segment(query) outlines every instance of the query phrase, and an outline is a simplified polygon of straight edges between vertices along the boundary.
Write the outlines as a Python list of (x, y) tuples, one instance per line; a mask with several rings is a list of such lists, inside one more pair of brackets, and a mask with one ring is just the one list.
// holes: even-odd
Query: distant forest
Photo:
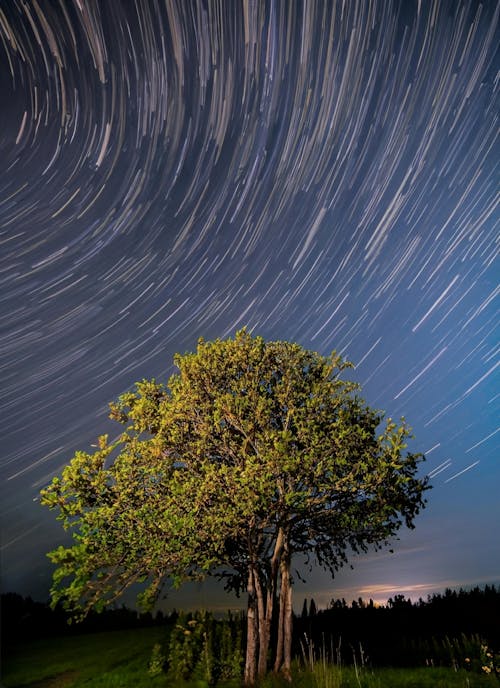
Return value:
[(496, 650), (500, 649), (500, 587), (491, 586), (455, 591), (447, 588), (443, 594), (435, 594), (415, 603), (401, 595), (389, 599), (387, 605), (377, 607), (371, 600), (367, 602), (360, 599), (348, 605), (344, 600), (333, 600), (327, 609), (317, 611), (313, 600), (308, 604), (305, 600), (302, 614), (294, 621), (295, 653), (300, 654), (304, 645), (313, 646), (317, 655), (324, 654), (333, 661), (340, 659), (351, 660), (354, 652), (376, 665), (404, 665), (410, 660), (425, 663), (429, 657), (443, 657), (443, 662), (455, 655), (459, 645), (466, 656), (467, 645), (482, 643)]
[[(491, 648), (500, 649), (500, 587), (492, 586), (467, 590), (450, 590), (413, 602), (401, 595), (390, 598), (385, 606), (376, 606), (373, 602), (360, 599), (349, 604), (344, 600), (332, 600), (328, 608), (317, 610), (314, 600), (304, 600), (302, 612), (294, 617), (294, 654), (298, 656), (311, 652), (335, 661), (351, 661), (354, 654), (375, 665), (392, 664), (404, 664), (409, 657), (425, 663), (427, 657), (442, 657), (445, 664), (447, 654), (453, 654), (451, 645), (460, 643), (465, 654), (469, 641), (483, 642)], [(48, 604), (37, 602), (14, 593), (8, 593), (1, 596), (2, 635), (4, 643), (21, 642), (43, 636), (80, 633), (160, 625), (167, 627), (175, 625), (179, 614), (175, 611), (165, 614), (161, 612), (141, 614), (124, 606), (99, 613), (91, 613), (82, 623), (69, 625), (66, 613), (61, 609), (52, 610)]]

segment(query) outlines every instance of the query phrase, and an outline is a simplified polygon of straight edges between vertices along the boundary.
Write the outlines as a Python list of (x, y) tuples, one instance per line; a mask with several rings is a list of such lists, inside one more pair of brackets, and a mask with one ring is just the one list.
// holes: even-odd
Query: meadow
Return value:
[[(208, 688), (209, 682), (199, 678), (188, 681), (174, 680), (164, 673), (152, 676), (149, 671), (153, 649), (158, 642), (161, 646), (168, 641), (166, 631), (159, 627), (149, 627), (33, 640), (7, 649), (2, 660), (2, 685), (9, 688)], [(486, 688), (500, 685), (495, 675), (473, 672), (462, 668), (442, 667), (394, 668), (373, 668), (360, 664), (348, 666), (331, 665), (325, 661), (304, 659), (295, 663), (292, 686), (299, 688)], [(261, 688), (283, 688), (290, 685), (270, 674), (261, 684)], [(239, 681), (218, 681), (217, 688), (237, 688)]]

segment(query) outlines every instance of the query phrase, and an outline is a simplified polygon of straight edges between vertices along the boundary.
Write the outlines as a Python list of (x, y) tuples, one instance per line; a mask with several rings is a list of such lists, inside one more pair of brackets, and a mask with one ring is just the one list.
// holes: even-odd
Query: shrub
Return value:
[(183, 680), (196, 680), (205, 682), (209, 685), (214, 685), (220, 680), (237, 679), (241, 677), (243, 662), (243, 617), (233, 617), (230, 613), (224, 620), (216, 620), (211, 613), (204, 611), (191, 614), (180, 614), (174, 627), (171, 632), (168, 648), (168, 676), (173, 682)]
[(152, 652), (148, 667), (148, 673), (152, 676), (156, 676), (161, 674), (163, 670), (165, 663), (166, 659), (164, 654), (160, 643), (155, 643)]

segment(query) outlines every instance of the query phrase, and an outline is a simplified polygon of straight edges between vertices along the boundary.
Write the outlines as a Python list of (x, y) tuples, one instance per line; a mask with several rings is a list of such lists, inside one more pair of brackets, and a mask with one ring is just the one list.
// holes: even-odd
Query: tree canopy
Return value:
[(207, 342), (200, 338), (196, 352), (174, 356), (178, 371), (164, 384), (145, 379), (111, 405), (111, 417), (124, 427), (112, 443), (103, 435), (94, 453), (78, 452), (61, 474), (42, 493), (42, 503), (58, 511), (64, 527), (73, 531), (74, 545), (53, 550), (49, 555), (56, 566), (52, 598), (81, 613), (108, 603), (136, 581), (148, 582), (141, 601), (152, 603), (167, 580), (176, 584), (214, 574), (225, 580), (229, 589), (248, 592), (246, 682), (250, 684), (267, 669), (272, 622), (278, 609), (277, 643), (274, 652), (274, 667), (288, 673), (291, 657), (292, 588), (291, 565), (293, 555), (302, 555), (333, 573), (355, 552), (388, 544), (403, 523), (410, 527), (423, 505), (427, 479), (417, 477), (421, 454), (404, 453), (410, 432), (405, 422), (386, 421), (360, 398), (358, 385), (341, 377), (351, 364), (334, 353), (327, 358), (288, 341), (267, 341), (241, 330), (232, 338)]

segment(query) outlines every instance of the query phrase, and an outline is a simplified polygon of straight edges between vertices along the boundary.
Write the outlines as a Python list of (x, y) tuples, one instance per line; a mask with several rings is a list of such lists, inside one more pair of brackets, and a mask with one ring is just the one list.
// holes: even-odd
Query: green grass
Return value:
[[(8, 688), (134, 688), (208, 688), (205, 682), (191, 682), (174, 687), (165, 675), (151, 677), (147, 671), (153, 645), (157, 642), (164, 643), (166, 636), (165, 630), (156, 627), (46, 639), (27, 643), (4, 653), (2, 664), (2, 685)], [(328, 666), (318, 661), (310, 672), (295, 664), (292, 686), (299, 688), (500, 688), (500, 683), (494, 676), (444, 668), (379, 669)], [(261, 688), (289, 688), (290, 684), (270, 674), (261, 684)], [(226, 684), (223, 688), (236, 687), (234, 683)]]
[(87, 634), (33, 641), (4, 652), (2, 664), (2, 684), (7, 688), (27, 686), (44, 681), (48, 687), (54, 686), (77, 688), (83, 687), (108, 688), (123, 686), (132, 686), (154, 688), (165, 685), (164, 677), (153, 678), (146, 672), (153, 644), (163, 640), (166, 636), (162, 628), (147, 628)]
[[(500, 686), (499, 681), (493, 676), (475, 674), (462, 670), (456, 671), (450, 668), (433, 668), (429, 667), (396, 669), (386, 668), (372, 670), (367, 668), (355, 669), (351, 667), (323, 666), (316, 665), (313, 671), (294, 670), (292, 684), (293, 688), (492, 688)], [(286, 688), (290, 685), (283, 680), (269, 675), (258, 688)]]

